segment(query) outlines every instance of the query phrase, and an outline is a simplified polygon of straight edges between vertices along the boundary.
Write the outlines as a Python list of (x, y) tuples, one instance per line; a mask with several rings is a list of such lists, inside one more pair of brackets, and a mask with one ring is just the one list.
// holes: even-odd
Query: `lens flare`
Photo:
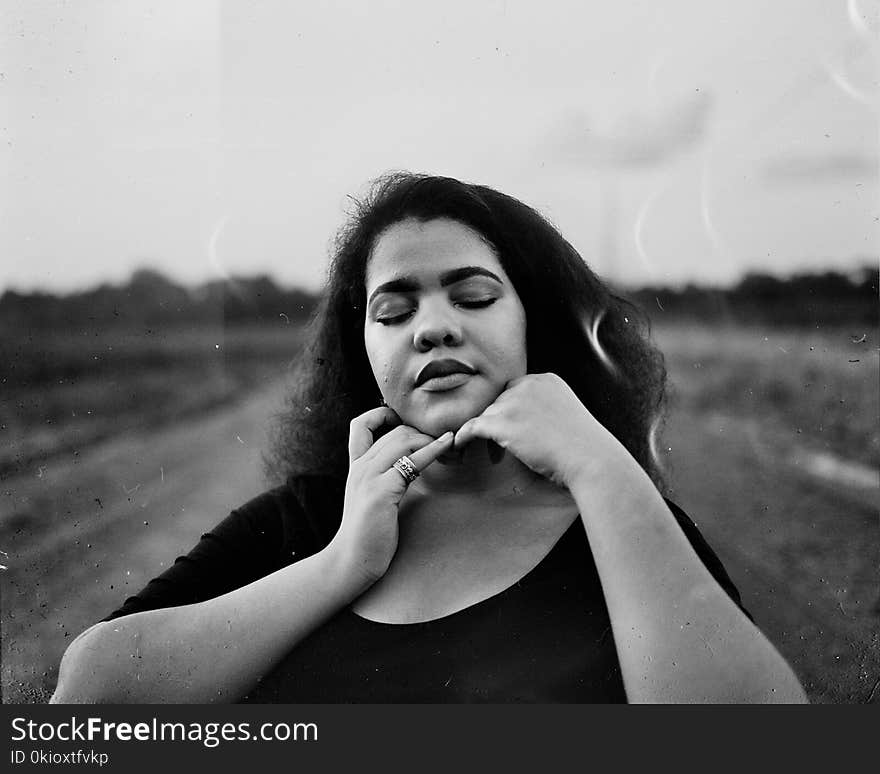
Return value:
[(710, 154), (708, 150), (702, 159), (700, 178), (700, 212), (701, 222), (714, 252), (715, 264), (729, 277), (734, 277), (738, 272), (738, 267), (743, 264), (734, 247), (727, 243), (716, 226), (712, 214), (710, 187)]
[(862, 13), (857, 0), (848, 0), (847, 5), (847, 12), (851, 25), (857, 34), (873, 41), (876, 40), (876, 33), (870, 28), (865, 19), (865, 17)]
[(823, 61), (822, 66), (826, 73), (835, 85), (854, 101), (877, 110), (877, 97), (858, 88), (848, 79), (846, 75), (827, 61)]
[(655, 191), (646, 198), (639, 209), (634, 226), (633, 236), (637, 254), (642, 262), (643, 267), (649, 272), (652, 277), (655, 275), (657, 267), (648, 254), (644, 242), (644, 225), (648, 215), (653, 207), (655, 202), (666, 189), (664, 188)]
[(709, 185), (709, 161), (707, 156), (703, 162), (701, 170), (700, 197), (700, 206), (701, 220), (707, 235), (713, 247), (719, 252), (726, 255), (730, 251), (721, 236), (713, 221), (710, 208)]
[(226, 280), (231, 279), (219, 260), (217, 246), (227, 221), (227, 216), (223, 216), (216, 223), (209, 239), (208, 246), (208, 255), (211, 266), (217, 273), (221, 277)]
[(618, 371), (599, 341), (598, 333), (599, 327), (605, 315), (605, 310), (600, 310), (591, 321), (585, 317), (583, 321), (584, 329), (589, 341), (600, 360), (610, 373), (616, 376)]
[(223, 265), (219, 257), (218, 244), (228, 221), (228, 216), (223, 216), (216, 223), (209, 239), (207, 248), (210, 265), (219, 277), (224, 280), (228, 289), (232, 295), (240, 299), (244, 299), (247, 295), (243, 289), (240, 282), (234, 279)]
[(663, 470), (665, 467), (658, 448), (660, 427), (661, 427), (663, 418), (661, 414), (657, 414), (652, 421), (648, 436), (649, 452), (652, 459), (657, 468)]

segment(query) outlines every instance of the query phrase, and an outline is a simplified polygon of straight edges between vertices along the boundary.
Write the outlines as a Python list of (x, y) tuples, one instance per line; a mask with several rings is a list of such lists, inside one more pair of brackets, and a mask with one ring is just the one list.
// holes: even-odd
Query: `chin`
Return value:
[(437, 406), (426, 412), (415, 412), (408, 418), (401, 415), (403, 421), (421, 432), (436, 438), (448, 431), (457, 432), (465, 422), (481, 413), (492, 401), (476, 404), (470, 400), (467, 405), (441, 407)]
[(432, 418), (418, 417), (409, 422), (404, 421), (421, 432), (436, 438), (448, 431), (457, 432), (461, 427), (472, 416), (454, 417), (455, 416)]

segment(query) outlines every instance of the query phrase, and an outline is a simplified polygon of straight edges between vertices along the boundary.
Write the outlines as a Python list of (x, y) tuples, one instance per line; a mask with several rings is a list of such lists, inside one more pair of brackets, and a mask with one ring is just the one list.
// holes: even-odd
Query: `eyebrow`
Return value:
[[(440, 287), (445, 287), (475, 276), (483, 276), (488, 277), (503, 285), (502, 279), (490, 270), (477, 266), (467, 266), (448, 271), (440, 275)], [(384, 293), (399, 293), (412, 292), (418, 290), (420, 286), (416, 280), (410, 277), (403, 276), (382, 284), (375, 289), (368, 299), (368, 306), (377, 295)]]

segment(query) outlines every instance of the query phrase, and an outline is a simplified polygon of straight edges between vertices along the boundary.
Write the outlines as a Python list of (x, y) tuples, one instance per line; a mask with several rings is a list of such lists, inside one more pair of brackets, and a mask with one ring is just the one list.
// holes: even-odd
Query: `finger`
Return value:
[[(488, 427), (484, 415), (468, 422), (474, 422), (466, 429), (464, 424), (456, 434), (453, 445), (453, 450), (460, 452), (465, 446), (476, 438), (485, 438), (487, 442), (487, 449), (490, 462), (496, 465), (500, 463), (504, 457), (505, 447), (493, 439), (495, 435)], [(476, 419), (481, 419), (478, 425)]]
[(410, 453), (408, 456), (419, 472), (423, 471), (441, 455), (447, 452), (452, 446), (454, 435), (453, 431), (448, 431), (425, 446)]
[(348, 446), (350, 461), (357, 459), (373, 446), (375, 441), (373, 433), (384, 425), (399, 425), (401, 421), (399, 416), (389, 407), (383, 406), (368, 411), (353, 419), (350, 424), (349, 442)]
[(387, 470), (395, 461), (404, 455), (409, 455), (435, 441), (434, 437), (423, 433), (407, 425), (399, 425), (375, 442), (371, 449), (363, 455), (362, 460), (380, 471)]
[(498, 435), (499, 426), (496, 418), (485, 413), (477, 417), (471, 419), (464, 423), (460, 429), (456, 432), (454, 442), (454, 449), (460, 450), (470, 442), (477, 438), (492, 440), (503, 446)]
[[(448, 431), (425, 446), (414, 450), (406, 455), (415, 467), (417, 472), (421, 473), (439, 457), (451, 449), (454, 436), (453, 431)], [(411, 482), (395, 469), (392, 464), (386, 474), (395, 479), (399, 478), (406, 486)]]

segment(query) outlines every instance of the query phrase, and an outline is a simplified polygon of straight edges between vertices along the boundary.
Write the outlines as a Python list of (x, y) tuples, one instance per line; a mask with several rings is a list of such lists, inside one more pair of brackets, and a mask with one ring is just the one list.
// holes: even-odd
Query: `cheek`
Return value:
[(506, 345), (508, 366), (517, 376), (527, 373), (527, 348), (526, 323), (524, 311), (519, 307), (517, 316), (508, 326), (509, 335), (505, 341)]
[(499, 329), (507, 332), (506, 336), (492, 337), (484, 342), (483, 346), (488, 362), (492, 364), (491, 369), (499, 378), (516, 378), (527, 374), (527, 354), (525, 336), (516, 325), (508, 325)]
[(397, 391), (400, 382), (402, 373), (402, 365), (395, 360), (393, 351), (386, 347), (380, 346), (367, 335), (364, 340), (367, 354), (376, 383), (384, 394), (388, 391)]
[(508, 359), (508, 368), (511, 375), (517, 377), (525, 375), (528, 369), (527, 356), (525, 341), (518, 341), (512, 343)]
[(378, 363), (374, 366), (374, 374), (378, 385), (383, 392), (390, 391), (398, 391), (401, 380), (401, 373), (400, 369), (395, 367), (394, 363), (386, 360)]

